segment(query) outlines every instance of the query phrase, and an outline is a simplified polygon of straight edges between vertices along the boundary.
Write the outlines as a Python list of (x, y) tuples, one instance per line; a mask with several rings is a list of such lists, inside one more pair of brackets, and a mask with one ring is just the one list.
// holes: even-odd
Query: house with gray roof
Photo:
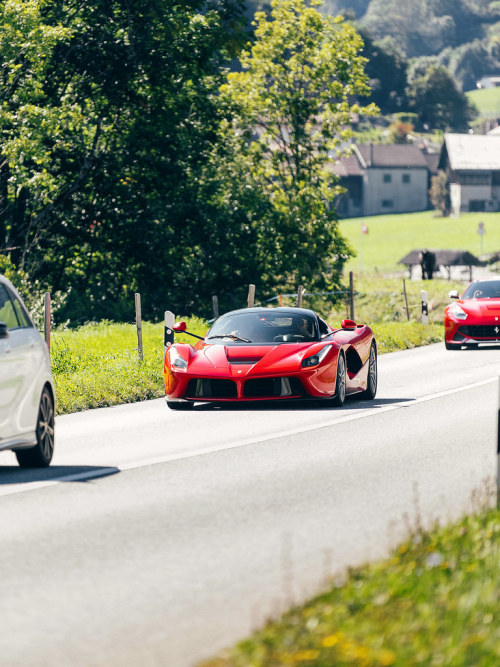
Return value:
[(500, 135), (496, 134), (481, 135), (449, 133), (445, 135), (438, 168), (447, 172), (450, 192), (451, 211), (452, 215), (458, 215), (462, 212), (493, 212), (500, 211)]
[(352, 154), (341, 158), (332, 166), (332, 170), (347, 191), (337, 199), (336, 206), (339, 215), (344, 218), (394, 213), (404, 213), (425, 210), (429, 207), (428, 191), (432, 172), (436, 170), (436, 162), (415, 145), (409, 144), (360, 144), (353, 147)]

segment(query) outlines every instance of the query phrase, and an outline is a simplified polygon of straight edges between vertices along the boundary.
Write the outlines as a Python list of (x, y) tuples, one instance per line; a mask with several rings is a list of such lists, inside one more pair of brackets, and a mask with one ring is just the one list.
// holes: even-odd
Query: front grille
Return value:
[(286, 396), (302, 396), (304, 393), (302, 385), (297, 378), (285, 378), (264, 378), (250, 379), (245, 382), (243, 395), (247, 398), (281, 397)]
[(479, 339), (500, 340), (500, 325), (467, 325), (461, 326), (458, 330), (458, 332), (470, 338)]
[(237, 398), (237, 389), (235, 381), (224, 379), (191, 379), (188, 385), (186, 393), (188, 397), (201, 399), (208, 398)]

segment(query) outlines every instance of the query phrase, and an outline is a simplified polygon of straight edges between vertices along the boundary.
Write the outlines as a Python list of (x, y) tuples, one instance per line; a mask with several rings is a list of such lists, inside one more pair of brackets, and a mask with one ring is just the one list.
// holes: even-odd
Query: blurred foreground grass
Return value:
[(494, 667), (500, 664), (500, 625), (497, 620), (500, 591), (500, 512), (496, 509), (470, 516), (455, 524), (429, 533), (417, 531), (385, 561), (348, 572), (344, 577), (333, 581), (330, 589), (304, 606), (294, 609), (235, 647), (204, 663), (202, 667), (277, 667), (293, 665), (301, 667), (353, 667), (413, 666)]

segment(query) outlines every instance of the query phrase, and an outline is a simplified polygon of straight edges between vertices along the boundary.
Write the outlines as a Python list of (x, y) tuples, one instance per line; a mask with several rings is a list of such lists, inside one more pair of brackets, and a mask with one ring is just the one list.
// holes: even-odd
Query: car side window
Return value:
[(19, 328), (19, 323), (13, 303), (4, 285), (0, 284), (0, 320), (6, 323), (9, 329)]
[(20, 328), (30, 328), (33, 326), (32, 323), (27, 315), (24, 307), (19, 300), (11, 291), (7, 289), (9, 295), (14, 306), (14, 308), (19, 324)]
[(0, 283), (0, 320), (6, 323), (9, 329), (26, 328), (32, 328), (33, 325), (25, 309), (25, 308), (15, 294), (4, 285)]
[(327, 324), (327, 323), (320, 318), (318, 318), (320, 337), (323, 337), (329, 334), (329, 328)]

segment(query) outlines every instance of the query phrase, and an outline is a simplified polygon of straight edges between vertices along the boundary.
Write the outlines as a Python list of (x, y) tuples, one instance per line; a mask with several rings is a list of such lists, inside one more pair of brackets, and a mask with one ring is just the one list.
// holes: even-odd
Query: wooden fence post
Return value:
[(349, 276), (349, 316), (351, 320), (354, 320), (354, 290), (353, 277), (353, 273), (354, 272), (350, 271)]
[(254, 283), (249, 285), (248, 296), (248, 306), (249, 308), (254, 307), (255, 297), (255, 287)]
[(136, 323), (137, 334), (138, 346), (138, 352), (139, 360), (142, 361), (143, 359), (143, 350), (142, 327), (141, 299), (140, 293), (135, 293), (135, 301)]
[(283, 303), (283, 298), (281, 293), (279, 296), (279, 306), (282, 307)]
[(299, 285), (298, 289), (297, 300), (297, 307), (302, 307), (302, 302), (303, 292), (305, 291), (302, 285)]
[(212, 298), (212, 305), (214, 318), (216, 319), (220, 316), (219, 315), (218, 299), (217, 295), (213, 295)]
[(405, 280), (403, 277), (403, 291), (405, 303), (406, 313), (407, 317), (407, 321), (411, 320), (410, 319), (408, 303), (406, 288)]
[(49, 292), (46, 292), (44, 296), (44, 337), (50, 354), (50, 346), (51, 324), (51, 297)]

